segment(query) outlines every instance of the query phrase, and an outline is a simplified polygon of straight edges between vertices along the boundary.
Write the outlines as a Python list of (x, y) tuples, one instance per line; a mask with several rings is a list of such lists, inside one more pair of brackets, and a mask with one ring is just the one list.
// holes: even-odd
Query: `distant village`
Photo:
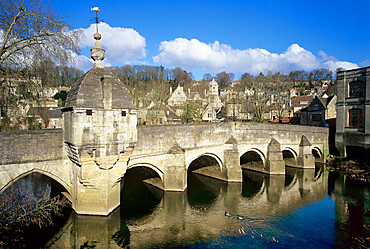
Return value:
[[(245, 75), (242, 75), (241, 79), (228, 82), (222, 79), (222, 87), (215, 77), (208, 75), (207, 79), (199, 81), (191, 80), (187, 77), (172, 84), (162, 85), (159, 89), (154, 83), (152, 89), (148, 85), (145, 91), (128, 83), (128, 78), (121, 79), (128, 87), (133, 97), (137, 109), (138, 125), (155, 125), (189, 123), (206, 122), (219, 122), (232, 121), (278, 123), (301, 125), (324, 126), (335, 124), (337, 98), (335, 94), (335, 79), (321, 79), (306, 81), (301, 79), (298, 84), (284, 84), (284, 82), (270, 83), (268, 77), (264, 78), (263, 84), (257, 84), (258, 80), (245, 84)], [(71, 86), (45, 86), (40, 77), (31, 77), (27, 79), (22, 77), (0, 76), (0, 82), (2, 82), (2, 100), (6, 97), (13, 96), (17, 104), (5, 105), (6, 101), (2, 101), (1, 114), (1, 131), (63, 128), (62, 115), (62, 109)], [(117, 73), (119, 78), (123, 76), (113, 68), (112, 73)], [(24, 98), (26, 94), (37, 96), (33, 98)], [(26, 91), (22, 90), (22, 85), (28, 85)], [(7, 95), (3, 94), (6, 88)], [(254, 76), (247, 74), (249, 78)], [(262, 72), (256, 79), (261, 76)]]

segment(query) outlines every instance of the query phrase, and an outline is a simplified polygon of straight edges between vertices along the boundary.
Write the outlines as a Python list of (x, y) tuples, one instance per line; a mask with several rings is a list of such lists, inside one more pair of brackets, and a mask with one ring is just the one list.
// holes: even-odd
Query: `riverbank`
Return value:
[(366, 183), (370, 183), (370, 167), (364, 164), (357, 161), (351, 160), (344, 158), (335, 157), (331, 157), (327, 159), (327, 169), (331, 171), (338, 171), (355, 180)]

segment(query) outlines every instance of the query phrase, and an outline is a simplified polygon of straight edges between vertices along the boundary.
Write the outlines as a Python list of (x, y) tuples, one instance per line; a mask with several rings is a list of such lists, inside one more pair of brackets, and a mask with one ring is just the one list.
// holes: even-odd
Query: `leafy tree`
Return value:
[(69, 93), (64, 90), (63, 90), (59, 92), (54, 95), (54, 99), (62, 99), (60, 100), (65, 101), (67, 97), (68, 94)]

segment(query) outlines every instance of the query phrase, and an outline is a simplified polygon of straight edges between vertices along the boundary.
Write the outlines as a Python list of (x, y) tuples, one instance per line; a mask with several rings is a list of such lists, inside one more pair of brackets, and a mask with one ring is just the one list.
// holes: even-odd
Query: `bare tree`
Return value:
[(224, 88), (228, 86), (228, 84), (232, 82), (235, 76), (233, 73), (228, 73), (224, 71), (219, 73), (216, 76), (216, 80), (219, 84), (220, 89)]
[(45, 58), (51, 58), (57, 62), (64, 62), (71, 58), (71, 51), (78, 52), (79, 50), (77, 42), (79, 35), (77, 31), (70, 31), (64, 17), (55, 11), (47, 0), (2, 0), (0, 3), (0, 68), (6, 66), (23, 68), (27, 64), (32, 64)]
[[(43, 66), (45, 61), (49, 60), (54, 63), (63, 64), (74, 58), (72, 52), (79, 52), (78, 41), (80, 31), (70, 31), (64, 16), (56, 12), (47, 0), (0, 0), (0, 74), (5, 75), (0, 81), (0, 107), (3, 114), (8, 115), (11, 109), (11, 113), (22, 113), (27, 110), (19, 111), (20, 107), (24, 107), (30, 103), (37, 102), (41, 85), (38, 79), (34, 78), (35, 75), (25, 68), (39, 68)], [(23, 93), (17, 89), (21, 86)]]

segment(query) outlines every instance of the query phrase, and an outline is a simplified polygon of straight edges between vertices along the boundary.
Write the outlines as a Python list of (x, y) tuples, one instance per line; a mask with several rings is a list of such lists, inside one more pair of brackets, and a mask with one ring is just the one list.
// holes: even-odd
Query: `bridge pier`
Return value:
[(77, 214), (100, 215), (107, 215), (120, 205), (120, 178), (126, 171), (127, 161), (123, 155), (117, 160), (115, 156), (106, 157), (103, 165), (111, 163), (111, 166), (107, 168), (102, 166), (99, 167), (95, 160), (86, 153), (84, 150), (81, 154), (81, 165), (80, 167), (74, 164), (71, 166), (73, 169), (73, 182), (74, 194), (72, 197), (72, 202), (73, 208)]
[(183, 149), (176, 143), (175, 143), (170, 149), (166, 155), (165, 159), (166, 163), (166, 173), (163, 177), (163, 189), (166, 191), (184, 191), (187, 186), (187, 175), (185, 161), (185, 153)]
[(242, 182), (242, 170), (240, 165), (240, 161), (238, 147), (237, 142), (235, 138), (231, 136), (226, 142), (225, 145), (226, 149), (224, 151), (224, 169), (227, 173), (226, 177), (228, 182)]
[(273, 137), (268, 145), (267, 154), (267, 160), (265, 168), (267, 174), (285, 174), (285, 163), (283, 159), (283, 155), (281, 149), (280, 143), (276, 140)]
[(298, 162), (297, 167), (302, 168), (315, 168), (315, 159), (313, 155), (312, 154), (312, 145), (309, 141), (306, 136), (303, 135), (300, 142), (299, 147)]

